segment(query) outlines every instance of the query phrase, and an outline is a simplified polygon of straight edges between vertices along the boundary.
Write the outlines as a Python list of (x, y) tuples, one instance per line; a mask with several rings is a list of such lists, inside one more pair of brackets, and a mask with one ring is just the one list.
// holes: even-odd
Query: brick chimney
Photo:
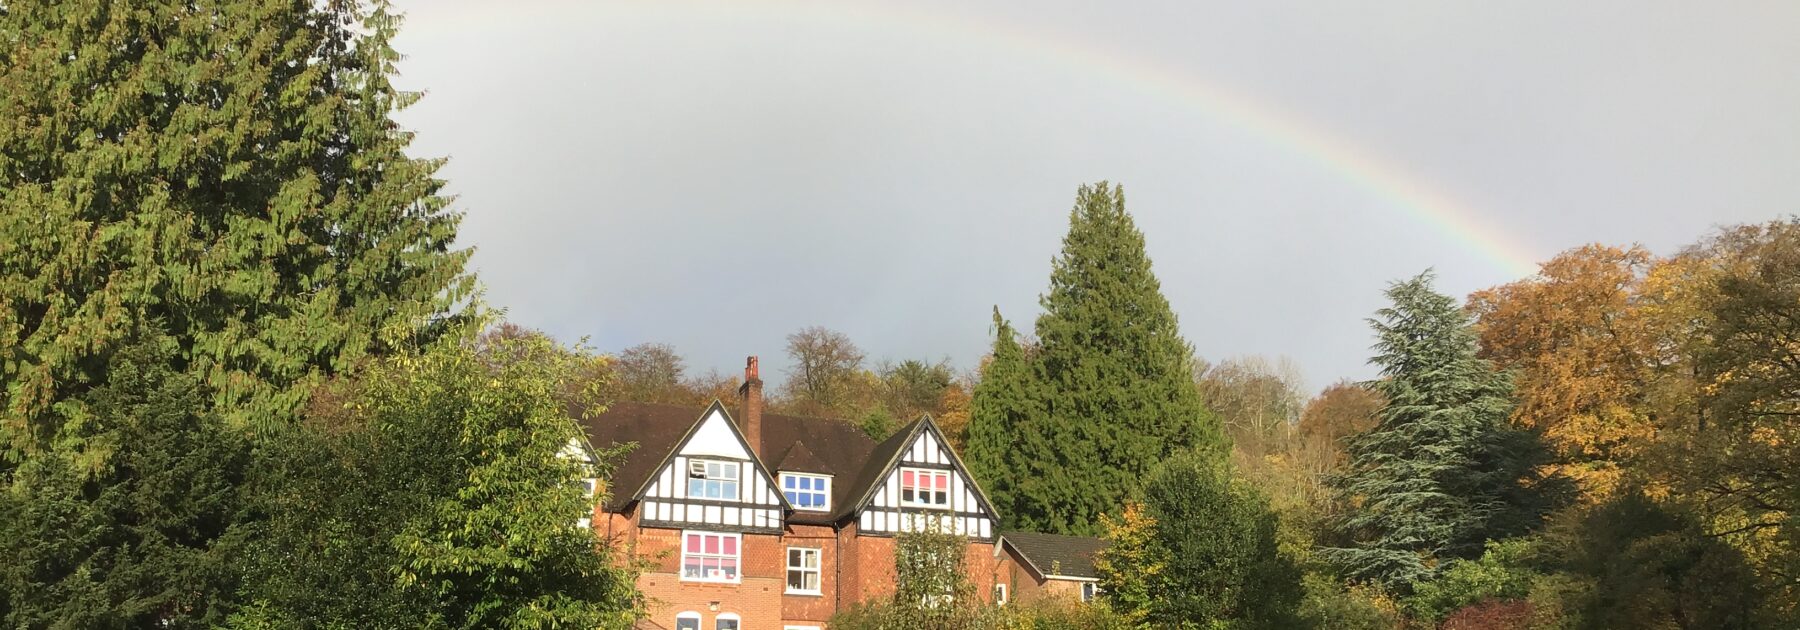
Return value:
[(740, 421), (740, 428), (747, 442), (758, 457), (762, 457), (762, 428), (763, 396), (762, 389), (763, 383), (759, 375), (758, 360), (757, 356), (749, 356), (745, 365), (744, 382), (740, 389), (741, 402)]

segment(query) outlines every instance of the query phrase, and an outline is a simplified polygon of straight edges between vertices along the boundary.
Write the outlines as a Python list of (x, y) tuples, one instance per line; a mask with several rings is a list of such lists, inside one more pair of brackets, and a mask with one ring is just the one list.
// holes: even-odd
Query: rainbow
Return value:
[(1196, 78), (1148, 59), (1132, 57), (1072, 41), (960, 15), (857, 2), (799, 2), (787, 0), (749, 0), (714, 2), (675, 2), (660, 0), (605, 2), (558, 0), (552, 1), (505, 3), (465, 1), (456, 13), (436, 15), (430, 23), (409, 20), (402, 34), (448, 35), (522, 17), (544, 17), (551, 24), (578, 27), (586, 19), (621, 19), (704, 15), (765, 18), (778, 13), (783, 19), (844, 23), (910, 30), (922, 37), (952, 38), (984, 44), (1016, 55), (1050, 61), (1099, 76), (1148, 95), (1180, 103), (1305, 158), (1481, 256), (1498, 269), (1519, 278), (1537, 272), (1536, 255), (1507, 234), (1482, 220), (1482, 213), (1440, 191), (1398, 165), (1359, 148), (1305, 120), (1238, 91)]

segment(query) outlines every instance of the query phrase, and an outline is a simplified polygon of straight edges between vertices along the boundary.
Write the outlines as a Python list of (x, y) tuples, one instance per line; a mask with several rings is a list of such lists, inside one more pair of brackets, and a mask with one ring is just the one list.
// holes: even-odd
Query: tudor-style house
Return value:
[(599, 533), (650, 564), (638, 583), (651, 605), (641, 627), (668, 630), (821, 630), (834, 613), (860, 602), (893, 593), (895, 534), (935, 523), (967, 538), (966, 557), (970, 580), (985, 600), (1005, 591), (995, 586), (1007, 557), (996, 549), (998, 520), (986, 498), (930, 417), (919, 418), (879, 444), (843, 421), (764, 413), (756, 358), (750, 357), (735, 410), (717, 401), (705, 409), (624, 401), (582, 422), (593, 447), (635, 444), (616, 467), (593, 524)]

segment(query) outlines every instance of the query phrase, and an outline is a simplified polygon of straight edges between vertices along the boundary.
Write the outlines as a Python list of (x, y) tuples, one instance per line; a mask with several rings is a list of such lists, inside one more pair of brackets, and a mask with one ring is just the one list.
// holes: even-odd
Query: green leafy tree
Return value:
[[(568, 416), (568, 381), (598, 359), (585, 352), (560, 348), (539, 336), (486, 339), (482, 345), (440, 343), (424, 354), (386, 360), (316, 403), (278, 460), (291, 468), (265, 471), (258, 508), (270, 517), (249, 537), (247, 606), (233, 621), (253, 626), (339, 625), (353, 627), (445, 626), (452, 627), (629, 627), (639, 610), (631, 573), (614, 562), (606, 545), (577, 521), (591, 516), (598, 497), (590, 496), (588, 481), (604, 474), (596, 462), (569, 450), (581, 443), (579, 430)], [(601, 385), (596, 382), (583, 393), (598, 397)]]
[(35, 457), (21, 464), (11, 485), (0, 491), (0, 568), (0, 625), (16, 628), (198, 628), (222, 624), (235, 586), (226, 539), (240, 504), (239, 485), (250, 460), (249, 442), (208, 411), (209, 393), (191, 377), (168, 368), (171, 342), (133, 340), (110, 363), (102, 385), (80, 395), (92, 418), (73, 432), (97, 452), (95, 469), (79, 469), (64, 457)]
[(1036, 385), (1025, 353), (1019, 344), (1014, 330), (996, 309), (993, 314), (996, 337), (991, 355), (972, 396), (968, 432), (967, 463), (994, 505), (1006, 527), (1020, 527), (1018, 516), (1023, 510), (1022, 499), (1049, 466), (1049, 461), (1034, 461), (1037, 456), (1049, 457), (1043, 441), (1047, 436), (1041, 432), (1026, 432), (1023, 427), (1042, 421), (1041, 399), (1035, 392)]
[(1049, 293), (1039, 299), (1045, 311), (1036, 322), (1039, 349), (1032, 363), (1041, 418), (1017, 428), (1030, 439), (1057, 445), (1047, 458), (1039, 458), (1042, 469), (1034, 484), (1017, 486), (1015, 525), (1039, 531), (1081, 535), (1098, 534), (1101, 515), (1114, 511), (1137, 492), (1150, 467), (1173, 454), (1195, 449), (1225, 458), (1227, 442), (1193, 386), (1193, 354), (1151, 268), (1143, 237), (1126, 211), (1122, 188), (1104, 182), (1079, 189), (1061, 254), (1054, 259)]
[(1693, 512), (1680, 506), (1653, 501), (1632, 487), (1614, 494), (1606, 503), (1581, 511), (1547, 532), (1548, 567), (1572, 578), (1577, 588), (1561, 588), (1552, 604), (1564, 612), (1564, 627), (1599, 630), (1609, 628), (1702, 628), (1726, 630), (1791, 626), (1766, 618), (1765, 593), (1744, 554), (1718, 538), (1707, 535)]
[(1115, 536), (1097, 558), (1104, 593), (1121, 612), (1158, 628), (1282, 629), (1303, 627), (1303, 622), (1296, 614), (1303, 595), (1299, 568), (1278, 550), (1275, 515), (1269, 509), (1266, 498), (1248, 484), (1232, 478), (1229, 466), (1210, 453), (1183, 453), (1163, 463), (1152, 472), (1144, 487), (1145, 507), (1153, 536), (1131, 535), (1141, 527), (1114, 528)]
[(0, 204), (0, 383), (0, 436), (13, 454), (38, 452), (64, 438), (60, 428), (91, 416), (78, 394), (101, 383), (112, 355), (142, 326), (156, 326), (179, 346), (170, 361), (206, 385), (228, 421), (278, 423), (293, 417), (313, 383), (434, 331), (471, 289), (463, 251), (451, 250), (459, 221), (433, 174), (440, 162), (406, 155), (411, 137), (390, 116), (417, 98), (392, 86), (398, 17), (381, 2), (81, 2), (7, 2), (0, 15)]
[(1369, 580), (1403, 593), (1434, 577), (1445, 561), (1479, 555), (1484, 540), (1520, 534), (1534, 525), (1548, 508), (1543, 490), (1522, 484), (1542, 457), (1542, 448), (1532, 449), (1531, 435), (1507, 428), (1510, 386), (1506, 377), (1476, 355), (1476, 337), (1469, 318), (1452, 298), (1433, 291), (1431, 272), (1392, 285), (1386, 293), (1392, 304), (1370, 321), (1377, 337), (1375, 363), (1382, 376), (1370, 386), (1385, 399), (1376, 427), (1349, 440), (1349, 462), (1336, 482), (1343, 501), (1352, 506), (1340, 526), (1353, 545), (1322, 550), (1351, 579)]

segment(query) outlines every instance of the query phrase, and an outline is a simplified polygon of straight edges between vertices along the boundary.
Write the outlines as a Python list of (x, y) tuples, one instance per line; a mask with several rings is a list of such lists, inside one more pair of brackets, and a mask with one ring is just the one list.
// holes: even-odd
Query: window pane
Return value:
[(716, 630), (739, 630), (739, 621), (734, 619), (719, 619), (716, 623)]
[(676, 630), (700, 630), (700, 619), (696, 616), (691, 617), (683, 617), (678, 619), (676, 623)]
[(734, 556), (738, 554), (737, 546), (738, 540), (734, 537), (721, 537), (723, 544), (723, 554)]
[(737, 576), (738, 560), (735, 558), (724, 558), (720, 560), (723, 577), (727, 579), (735, 579)]

